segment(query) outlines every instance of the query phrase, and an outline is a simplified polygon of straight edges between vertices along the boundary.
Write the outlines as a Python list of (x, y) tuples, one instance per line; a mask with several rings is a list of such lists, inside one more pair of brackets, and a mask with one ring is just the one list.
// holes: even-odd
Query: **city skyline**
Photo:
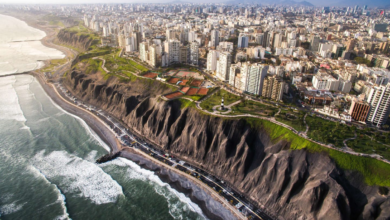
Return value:
[(197, 1), (193, 0), (148, 0), (144, 1), (134, 0), (117, 0), (113, 2), (110, 2), (106, 0), (84, 0), (80, 1), (76, 0), (67, 0), (69, 1), (62, 0), (56, 1), (38, 0), (33, 2), (26, 0), (0, 0), (0, 4), (132, 4), (130, 3), (139, 4), (145, 3), (154, 4), (166, 4), (173, 3), (171, 4), (184, 3), (195, 3), (203, 4), (207, 3), (216, 4), (249, 4), (268, 5), (305, 6), (324, 7), (322, 6), (336, 7), (353, 6), (358, 5), (360, 6), (367, 5), (371, 7), (381, 7), (390, 8), (390, 3), (386, 0), (377, 0), (373, 1), (365, 0), (348, 0), (344, 1), (332, 0), (326, 2), (318, 0), (301, 0), (303, 1), (295, 0), (279, 0), (275, 1), (267, 0), (245, 0), (241, 1), (233, 0), (214, 0), (210, 1), (204, 0)]

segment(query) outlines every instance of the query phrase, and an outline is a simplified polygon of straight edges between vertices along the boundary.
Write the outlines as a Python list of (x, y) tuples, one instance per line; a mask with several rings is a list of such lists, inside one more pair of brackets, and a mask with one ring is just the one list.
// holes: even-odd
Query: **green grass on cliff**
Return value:
[(369, 185), (374, 185), (390, 187), (390, 164), (388, 164), (373, 158), (352, 155), (324, 147), (303, 138), (297, 135), (291, 131), (285, 128), (268, 121), (252, 118), (244, 118), (253, 128), (264, 128), (268, 133), (274, 142), (276, 142), (283, 139), (290, 142), (290, 150), (298, 150), (305, 149), (313, 153), (326, 153), (333, 159), (340, 168), (347, 170), (352, 170), (360, 172), (364, 176), (365, 182)]
[(177, 99), (180, 101), (181, 105), (181, 107), (182, 109), (190, 107), (196, 108), (195, 103), (191, 101), (184, 99)]

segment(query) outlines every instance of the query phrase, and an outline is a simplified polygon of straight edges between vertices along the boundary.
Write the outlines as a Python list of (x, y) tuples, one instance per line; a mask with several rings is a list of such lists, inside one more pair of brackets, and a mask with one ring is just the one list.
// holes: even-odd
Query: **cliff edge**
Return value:
[(269, 131), (265, 126), (254, 126), (245, 119), (225, 119), (204, 114), (193, 108), (182, 108), (179, 100), (166, 102), (159, 99), (159, 95), (168, 92), (169, 88), (163, 86), (157, 81), (146, 83), (138, 80), (124, 84), (113, 78), (106, 81), (100, 80), (93, 74), (85, 74), (74, 71), (67, 75), (64, 84), (79, 98), (91, 104), (96, 105), (120, 119), (133, 129), (173, 154), (209, 171), (234, 186), (238, 190), (269, 211), (282, 219), (390, 219), (390, 195), (380, 195), (378, 186), (367, 186), (362, 175), (355, 171), (348, 171), (338, 168), (334, 161), (325, 153), (315, 153), (304, 150), (290, 150), (290, 141), (280, 138), (271, 138)]

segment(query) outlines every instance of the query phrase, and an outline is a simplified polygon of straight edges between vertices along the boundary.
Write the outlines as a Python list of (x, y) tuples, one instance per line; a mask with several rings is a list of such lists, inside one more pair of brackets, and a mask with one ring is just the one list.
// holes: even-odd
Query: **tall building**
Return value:
[(140, 43), (140, 49), (139, 58), (143, 61), (147, 62), (149, 60), (148, 57), (149, 43), (147, 42), (144, 42)]
[(355, 99), (353, 100), (348, 113), (352, 116), (350, 117), (356, 121), (358, 121), (365, 122), (367, 118), (370, 108), (370, 106), (368, 103)]
[(256, 35), (256, 43), (260, 45), (263, 45), (264, 37), (264, 33), (260, 33)]
[(274, 37), (273, 46), (274, 48), (281, 47), (282, 41), (283, 39), (283, 35), (279, 33), (277, 33), (277, 35), (276, 33)]
[(195, 31), (192, 31), (188, 32), (188, 42), (192, 42), (196, 40), (197, 36), (196, 32)]
[(219, 55), (219, 59), (217, 62), (216, 76), (220, 79), (224, 81), (229, 80), (229, 71), (231, 63), (231, 54), (228, 52), (221, 52)]
[(180, 45), (179, 58), (179, 62), (182, 63), (187, 64), (189, 60), (189, 47), (187, 46), (182, 45), (181, 47)]
[(192, 65), (196, 65), (196, 66), (198, 65), (199, 53), (199, 43), (197, 41), (193, 41), (192, 43), (191, 41), (190, 50), (190, 54), (189, 63)]
[(207, 56), (207, 70), (210, 71), (216, 71), (217, 67), (217, 61), (219, 56), (219, 52), (215, 50), (210, 50)]
[(371, 106), (367, 121), (371, 122), (379, 127), (384, 124), (385, 124), (389, 115), (390, 105), (390, 84), (386, 85), (388, 86), (384, 86), (384, 85), (372, 87), (369, 93), (367, 101)]
[(149, 46), (149, 61), (148, 63), (153, 67), (157, 67), (159, 64), (157, 54), (158, 50), (158, 46), (153, 44), (154, 45)]
[(315, 36), (313, 35), (310, 42), (310, 50), (314, 51), (318, 51), (320, 41), (320, 37), (319, 36)]
[(240, 48), (244, 48), (248, 47), (249, 37), (244, 34), (240, 34), (238, 38), (238, 43), (237, 47)]
[(175, 35), (176, 31), (171, 29), (167, 29), (166, 32), (166, 40), (174, 39), (175, 37)]
[(213, 30), (212, 29), (211, 34), (210, 46), (216, 48), (219, 44), (219, 31), (217, 30)]
[(172, 39), (165, 41), (164, 50), (167, 53), (168, 57), (168, 64), (177, 63), (181, 62), (180, 61), (180, 41), (179, 41), (175, 39)]
[(285, 83), (283, 82), (282, 78), (279, 77), (275, 75), (269, 75), (264, 78), (262, 92), (261, 96), (272, 99), (278, 101), (282, 100), (283, 95), (283, 91)]
[(264, 78), (266, 77), (269, 66), (258, 64), (253, 64), (248, 68), (247, 85), (246, 91), (252, 94), (257, 95), (262, 95), (262, 90)]
[(248, 70), (250, 66), (250, 62), (244, 62), (242, 63), (240, 62), (236, 64), (232, 64), (230, 68), (229, 79), (229, 84), (233, 86), (242, 92), (246, 91), (247, 89), (247, 84)]

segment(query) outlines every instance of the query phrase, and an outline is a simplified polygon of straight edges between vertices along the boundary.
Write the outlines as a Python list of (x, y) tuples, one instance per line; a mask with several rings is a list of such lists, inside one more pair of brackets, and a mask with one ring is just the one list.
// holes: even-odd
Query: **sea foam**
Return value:
[(103, 204), (116, 202), (119, 196), (124, 195), (121, 186), (99, 167), (94, 163), (87, 161), (75, 156), (71, 155), (64, 151), (54, 151), (45, 156), (45, 151), (42, 151), (33, 157), (33, 162), (48, 179), (55, 178), (60, 178), (61, 182), (57, 184), (62, 188), (65, 193), (73, 193), (81, 197), (87, 198), (96, 204)]
[(56, 184), (51, 183), (42, 172), (35, 167), (33, 166), (29, 166), (28, 168), (35, 177), (38, 178), (42, 179), (48, 184), (49, 184), (53, 186), (57, 194), (58, 198), (56, 202), (56, 203), (60, 203), (61, 206), (63, 211), (63, 214), (57, 217), (57, 219), (66, 220), (66, 219), (70, 219), (67, 211), (66, 204), (66, 199), (65, 195), (63, 195), (61, 191)]
[[(124, 167), (129, 167), (128, 171), (127, 169), (128, 178), (133, 179), (138, 179), (153, 184), (155, 192), (160, 195), (165, 197), (168, 203), (169, 212), (171, 216), (175, 219), (182, 219), (182, 212), (186, 210), (187, 208), (194, 212), (198, 213), (202, 218), (200, 219), (207, 219), (204, 215), (201, 209), (197, 204), (192, 202), (188, 197), (172, 188), (168, 183), (165, 183), (152, 171), (147, 170), (141, 167), (132, 161), (124, 158), (119, 158), (100, 165), (102, 167), (106, 166), (113, 165)], [(184, 207), (181, 203), (187, 204)], [(178, 200), (174, 199), (177, 198)]]

